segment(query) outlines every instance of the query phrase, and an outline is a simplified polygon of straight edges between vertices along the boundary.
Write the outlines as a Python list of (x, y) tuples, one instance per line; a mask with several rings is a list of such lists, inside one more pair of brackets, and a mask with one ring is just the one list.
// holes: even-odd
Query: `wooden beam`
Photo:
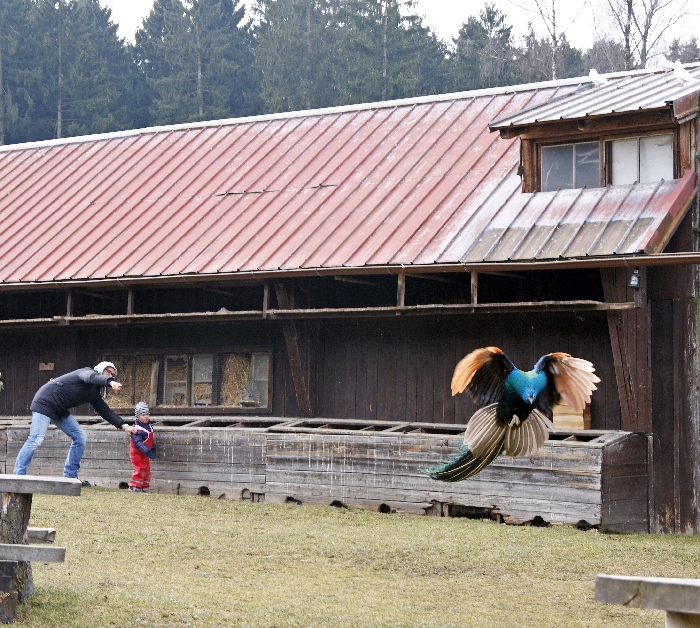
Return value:
[(647, 276), (646, 269), (642, 268), (637, 273), (639, 288), (635, 289), (629, 286), (630, 278), (634, 275), (632, 269), (601, 269), (604, 294), (606, 301), (616, 302), (620, 299), (631, 299), (635, 304), (635, 308), (628, 311), (609, 311), (607, 315), (618, 392), (620, 403), (623, 430), (647, 433), (651, 432), (651, 380), (649, 359), (650, 331), (649, 311), (647, 305)]
[(454, 284), (454, 280), (449, 278), (434, 274), (422, 273), (405, 273), (405, 276), (414, 278), (450, 284)]
[(58, 495), (79, 496), (81, 493), (81, 484), (80, 480), (69, 478), (46, 476), (34, 476), (26, 475), (22, 476), (7, 474), (0, 474), (0, 492), (5, 493), (32, 494), (43, 494)]
[(602, 603), (620, 605), (630, 608), (646, 608), (666, 611), (666, 627), (683, 628), (700, 627), (700, 579), (654, 578), (630, 576), (604, 575), (596, 576), (595, 589), (595, 600)]
[(133, 287), (129, 286), (127, 293), (127, 315), (134, 315), (134, 292)]
[(65, 562), (66, 547), (55, 547), (39, 545), (0, 544), (0, 560), (7, 560), (29, 562)]
[(66, 305), (66, 317), (71, 318), (74, 313), (74, 307), (73, 294), (72, 290), (68, 290), (67, 294)]
[(471, 305), (477, 305), (478, 301), (478, 272), (471, 272)]
[(52, 543), (55, 541), (56, 529), (54, 528), (38, 528), (28, 527), (27, 530), (28, 540), (31, 542), (35, 542)]
[(356, 284), (365, 285), (376, 287), (378, 285), (375, 283), (370, 281), (359, 279), (352, 277), (340, 276), (336, 275), (332, 278), (337, 281)]
[(92, 297), (104, 300), (115, 301), (120, 301), (121, 297), (114, 296), (110, 295), (106, 295), (102, 293), (85, 290), (80, 290), (81, 293)]
[(405, 306), (405, 278), (406, 276), (404, 272), (400, 272), (398, 276), (397, 287), (397, 307), (402, 308)]
[[(310, 399), (308, 384), (304, 375), (296, 323), (292, 320), (285, 320), (283, 323), (283, 329), (296, 396), (297, 401), (301, 417), (312, 417), (313, 415)], [(276, 282), (275, 286), (278, 305), (281, 308), (288, 308), (290, 305), (285, 285), (280, 282)]]
[(270, 289), (269, 282), (265, 282), (263, 290), (263, 298), (262, 317), (267, 319), (268, 315), (270, 298)]
[[(378, 316), (392, 316), (399, 312), (409, 315), (427, 316), (443, 314), (516, 314), (542, 312), (616, 311), (634, 309), (634, 302), (614, 302), (608, 303), (586, 300), (576, 301), (548, 301), (509, 303), (463, 304), (430, 304), (399, 307), (395, 306), (343, 308), (283, 309), (269, 309), (266, 317), (270, 319), (344, 318)], [(197, 323), (207, 323), (249, 320), (262, 320), (263, 310), (245, 311), (169, 313), (159, 314), (115, 315), (0, 320), (0, 331), (21, 328), (47, 328), (69, 324), (83, 326), (130, 324)]]

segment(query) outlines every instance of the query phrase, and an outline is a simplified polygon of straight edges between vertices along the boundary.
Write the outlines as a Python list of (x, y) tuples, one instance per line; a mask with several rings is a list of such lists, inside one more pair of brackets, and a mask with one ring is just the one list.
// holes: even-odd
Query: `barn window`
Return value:
[(637, 137), (614, 140), (608, 143), (610, 171), (609, 179), (613, 185), (623, 185), (637, 182), (642, 183), (649, 183), (664, 180), (674, 179), (673, 141), (673, 134), (663, 134)]
[(539, 165), (534, 174), (539, 173), (539, 183), (534, 177), (526, 187), (531, 190), (539, 188), (542, 192), (570, 189), (592, 188), (610, 184), (615, 185), (627, 185), (635, 183), (652, 183), (662, 180), (672, 180), (675, 174), (674, 159), (674, 136), (671, 132), (621, 138), (609, 138), (603, 137), (594, 141), (539, 146)]
[(261, 410), (269, 409), (271, 374), (271, 350), (228, 350), (215, 353), (191, 353), (183, 352), (160, 354), (153, 353), (132, 355), (107, 354), (103, 359), (114, 362), (119, 371), (118, 380), (124, 385), (119, 394), (111, 393), (110, 406), (117, 408), (131, 408), (139, 401), (145, 401), (152, 408), (218, 408), (236, 410), (254, 409)]
[(598, 141), (549, 146), (542, 146), (541, 151), (541, 191), (555, 191), (561, 189), (568, 189), (588, 187), (600, 187), (601, 183), (600, 168), (600, 145)]

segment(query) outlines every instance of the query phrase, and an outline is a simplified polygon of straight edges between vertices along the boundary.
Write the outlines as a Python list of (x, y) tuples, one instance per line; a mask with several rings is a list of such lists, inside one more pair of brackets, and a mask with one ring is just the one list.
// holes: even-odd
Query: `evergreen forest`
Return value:
[[(488, 2), (461, 26), (458, 36), (451, 42), (442, 41), (416, 13), (411, 0), (256, 0), (250, 15), (238, 0), (157, 0), (132, 43), (119, 37), (109, 9), (101, 6), (99, 0), (0, 0), (0, 145), (155, 126), (412, 97), (547, 80), (582, 75), (595, 67), (600, 73), (630, 68), (623, 44), (613, 39), (598, 39), (588, 51), (575, 48), (562, 35), (554, 49), (548, 39), (539, 37), (530, 25), (528, 34), (516, 42), (506, 15)], [(698, 59), (697, 39), (672, 42), (667, 55), (685, 62)]]

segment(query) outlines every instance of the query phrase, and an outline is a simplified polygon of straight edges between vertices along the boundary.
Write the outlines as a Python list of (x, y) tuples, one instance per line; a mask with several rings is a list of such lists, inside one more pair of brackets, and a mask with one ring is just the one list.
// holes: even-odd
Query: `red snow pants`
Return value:
[(133, 442), (130, 442), (130, 459), (134, 469), (129, 486), (140, 489), (148, 489), (150, 484), (150, 480), (152, 476), (150, 468), (150, 459), (139, 451), (134, 445)]

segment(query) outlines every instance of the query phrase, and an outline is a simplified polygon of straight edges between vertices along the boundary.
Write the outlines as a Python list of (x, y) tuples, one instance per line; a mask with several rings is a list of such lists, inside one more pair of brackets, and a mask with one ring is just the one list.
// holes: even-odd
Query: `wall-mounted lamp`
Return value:
[(639, 272), (636, 268), (630, 278), (629, 285), (629, 287), (635, 289), (639, 289), (640, 287), (640, 281)]

